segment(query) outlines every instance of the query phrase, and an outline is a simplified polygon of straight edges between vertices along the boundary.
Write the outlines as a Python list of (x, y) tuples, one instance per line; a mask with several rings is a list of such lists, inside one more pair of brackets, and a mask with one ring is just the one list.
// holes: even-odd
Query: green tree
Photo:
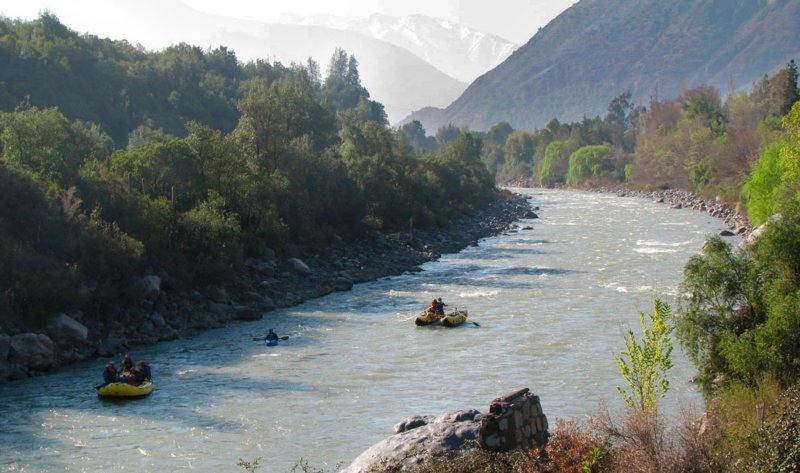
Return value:
[(547, 145), (539, 175), (539, 183), (543, 186), (550, 186), (559, 183), (566, 182), (566, 177), (569, 166), (569, 158), (574, 148), (571, 142), (559, 141), (553, 141)]
[(578, 185), (593, 179), (603, 178), (612, 176), (615, 170), (613, 163), (609, 158), (611, 154), (611, 150), (608, 146), (602, 145), (596, 145), (594, 146), (585, 146), (573, 152), (569, 159), (569, 166), (567, 174), (567, 183), (571, 185)]
[(80, 122), (71, 122), (55, 108), (41, 110), (35, 107), (29, 107), (9, 113), (0, 113), (0, 150), (7, 165), (14, 168), (29, 170), (43, 180), (53, 180), (67, 188), (77, 180), (77, 172), (82, 163), (90, 159), (103, 159), (108, 155), (111, 143), (109, 138), (93, 125)]
[(432, 153), (436, 151), (436, 142), (435, 138), (427, 136), (424, 128), (418, 120), (414, 120), (399, 127), (398, 133), (403, 136), (411, 148), (413, 150), (417, 153), (428, 152)]
[(779, 143), (770, 146), (763, 150), (758, 161), (754, 162), (751, 174), (743, 187), (743, 195), (746, 199), (748, 216), (753, 224), (760, 225), (777, 212), (780, 205), (785, 198), (785, 188), (783, 182), (784, 169), (781, 165), (780, 151), (783, 146)]
[(781, 106), (781, 115), (787, 115), (791, 110), (794, 105), (800, 98), (800, 90), (798, 87), (798, 70), (797, 65), (794, 59), (791, 59), (782, 73), (785, 75), (785, 88), (783, 94), (783, 98)]
[(637, 341), (634, 332), (629, 329), (625, 337), (625, 343), (626, 349), (621, 352), (621, 356), (614, 356), (621, 373), (628, 384), (628, 391), (618, 386), (617, 388), (628, 407), (647, 412), (655, 411), (657, 397), (664, 397), (669, 387), (667, 372), (672, 366), (671, 355), (673, 349), (670, 337), (672, 330), (670, 326), (671, 308), (657, 299), (654, 303), (654, 312), (647, 314), (649, 326), (644, 313), (640, 311), (640, 322), (643, 333), (641, 342)]
[(533, 162), (536, 142), (534, 136), (530, 133), (520, 130), (515, 130), (509, 134), (506, 140), (504, 152), (505, 162), (498, 175), (504, 179), (511, 179), (521, 177), (526, 177), (532, 175), (534, 163)]
[(729, 373), (729, 362), (720, 342), (729, 334), (742, 334), (751, 330), (766, 317), (760, 290), (761, 280), (753, 257), (746, 251), (737, 251), (719, 237), (713, 237), (705, 243), (702, 254), (693, 256), (684, 268), (684, 280), (681, 286), (681, 292), (686, 295), (681, 301), (681, 314), (676, 323), (676, 333), (681, 343), (700, 372), (700, 382), (707, 391), (712, 387), (713, 380), (721, 373)]

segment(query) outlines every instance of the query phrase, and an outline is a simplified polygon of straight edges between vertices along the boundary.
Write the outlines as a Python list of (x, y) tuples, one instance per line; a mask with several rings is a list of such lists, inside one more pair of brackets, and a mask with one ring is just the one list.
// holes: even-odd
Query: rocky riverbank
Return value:
[(350, 242), (341, 241), (329, 248), (317, 252), (309, 250), (289, 258), (278, 257), (273, 250), (265, 249), (261, 258), (248, 260), (235, 282), (226, 287), (209, 288), (202, 291), (177, 291), (167, 275), (149, 275), (138, 281), (135, 289), (142, 294), (140, 307), (123, 310), (100, 320), (86, 317), (80, 312), (55, 314), (46, 326), (34, 332), (16, 333), (0, 333), (0, 382), (28, 377), (59, 369), (78, 361), (99, 357), (115, 357), (138, 346), (190, 336), (206, 330), (245, 320), (256, 320), (269, 316), (269, 312), (278, 308), (292, 306), (333, 292), (350, 290), (354, 284), (409, 271), (419, 271), (420, 264), (438, 259), (442, 254), (457, 252), (483, 238), (500, 233), (513, 227), (513, 222), (522, 218), (534, 218), (535, 214), (523, 196), (507, 194), (484, 208), (445, 227), (377, 235)]
[[(582, 189), (591, 192), (612, 193), (621, 197), (631, 197), (648, 199), (668, 205), (672, 208), (679, 209), (684, 208), (708, 212), (711, 216), (720, 219), (731, 234), (748, 235), (754, 228), (747, 216), (737, 212), (735, 208), (728, 204), (719, 200), (710, 201), (689, 191), (678, 189), (662, 189), (650, 191), (631, 189), (623, 186)], [(505, 183), (504, 186), (511, 187), (536, 188), (542, 187), (532, 181), (523, 179)]]

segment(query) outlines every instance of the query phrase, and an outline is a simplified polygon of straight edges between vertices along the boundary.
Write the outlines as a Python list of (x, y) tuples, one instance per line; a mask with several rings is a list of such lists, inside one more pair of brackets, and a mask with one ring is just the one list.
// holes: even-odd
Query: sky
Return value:
[[(168, 16), (171, 11), (178, 12), (179, 8), (169, 8), (170, 3), (180, 2), (197, 10), (223, 16), (267, 22), (279, 22), (290, 15), (330, 14), (345, 17), (363, 17), (373, 13), (380, 13), (396, 17), (413, 14), (442, 18), (502, 37), (518, 44), (524, 44), (538, 30), (577, 0), (324, 0), (94, 0), (0, 0), (0, 14), (10, 18), (32, 19), (45, 9), (53, 13), (68, 27), (79, 32), (115, 39), (126, 39), (133, 44), (140, 43), (150, 49), (158, 50), (170, 45), (172, 36), (160, 35), (158, 31), (144, 31), (136, 22), (126, 21), (132, 8)], [(176, 16), (174, 25), (178, 32), (185, 27)]]

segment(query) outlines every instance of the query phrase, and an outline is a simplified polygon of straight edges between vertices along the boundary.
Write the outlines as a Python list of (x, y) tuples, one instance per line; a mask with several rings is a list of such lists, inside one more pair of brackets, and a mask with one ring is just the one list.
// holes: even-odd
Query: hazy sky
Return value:
[[(375, 12), (395, 16), (418, 14), (448, 19), (477, 29), (496, 34), (519, 44), (525, 43), (534, 33), (578, 0), (315, 0), (88, 0), (0, 0), (0, 14), (13, 18), (33, 19), (40, 11), (49, 10), (71, 29), (114, 39), (127, 39), (134, 44), (139, 42), (151, 49), (159, 49), (169, 45), (160, 43), (158, 31), (143, 32), (139, 24), (128, 20), (131, 8), (165, 16), (178, 9), (169, 5), (179, 2), (208, 13), (267, 22), (277, 22), (286, 14), (306, 15), (324, 13), (340, 16), (363, 17)], [(175, 29), (186, 27), (176, 17)]]

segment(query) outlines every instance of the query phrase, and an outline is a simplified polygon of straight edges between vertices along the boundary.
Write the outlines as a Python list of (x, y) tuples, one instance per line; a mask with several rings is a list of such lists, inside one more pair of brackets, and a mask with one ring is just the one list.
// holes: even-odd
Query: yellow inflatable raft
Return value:
[(96, 388), (97, 394), (100, 397), (129, 397), (131, 398), (147, 396), (156, 387), (152, 381), (147, 380), (139, 385), (137, 385), (121, 382), (113, 382), (102, 385)]

